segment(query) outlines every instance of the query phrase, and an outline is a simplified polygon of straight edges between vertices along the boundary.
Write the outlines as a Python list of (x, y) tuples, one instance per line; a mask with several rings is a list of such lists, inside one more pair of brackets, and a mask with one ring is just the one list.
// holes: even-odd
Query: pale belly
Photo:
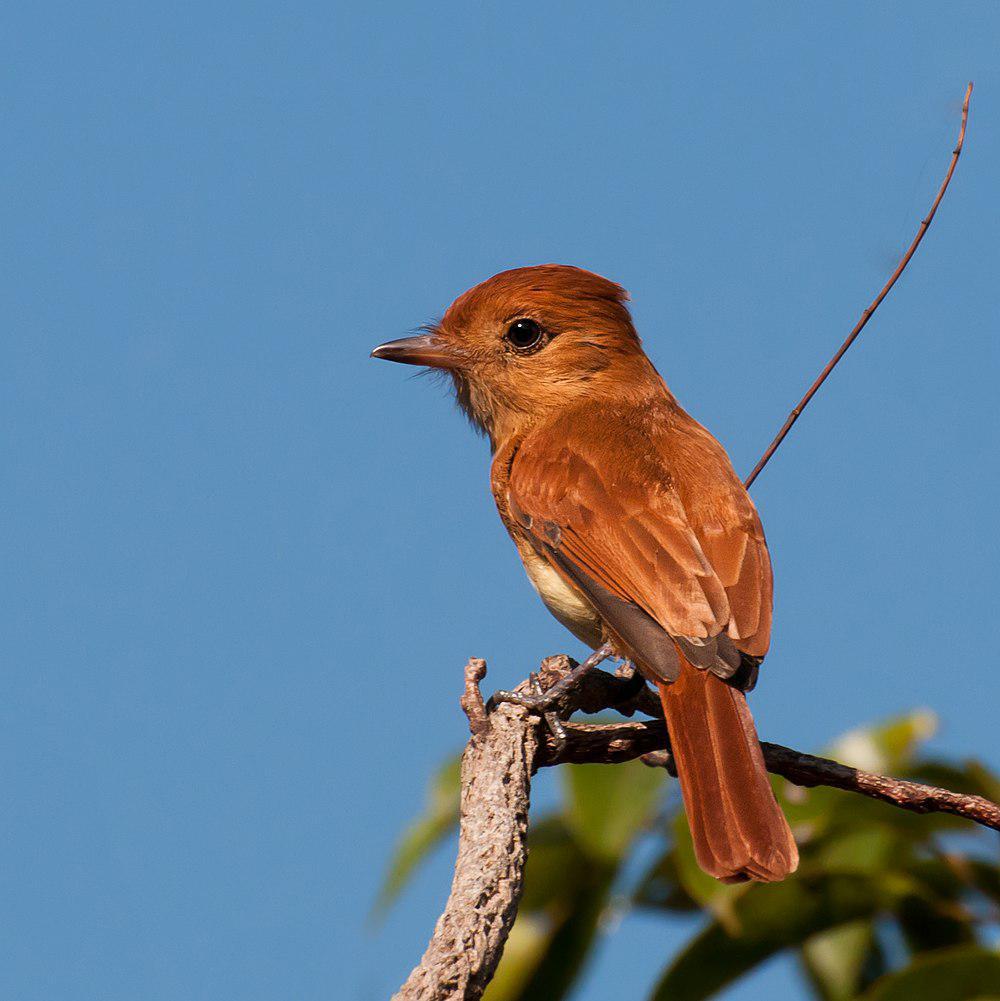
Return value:
[(592, 606), (584, 600), (562, 579), (558, 573), (535, 553), (521, 554), (528, 577), (551, 614), (580, 640), (595, 649), (602, 644), (601, 622)]

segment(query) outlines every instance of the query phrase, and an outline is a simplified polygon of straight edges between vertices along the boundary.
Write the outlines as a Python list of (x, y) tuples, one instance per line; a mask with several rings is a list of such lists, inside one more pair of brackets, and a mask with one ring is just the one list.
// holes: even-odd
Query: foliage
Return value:
[[(995, 839), (971, 823), (944, 814), (918, 815), (824, 786), (807, 790), (776, 779), (774, 787), (800, 843), (801, 865), (795, 876), (780, 884), (725, 886), (704, 875), (697, 866), (675, 784), (664, 773), (635, 762), (616, 766), (561, 766), (563, 793), (560, 809), (533, 819), (526, 885), (520, 913), (486, 1001), (556, 1001), (569, 996), (600, 936), (608, 934), (615, 914), (634, 907), (675, 921), (704, 918), (695, 934), (669, 962), (648, 994), (650, 1001), (698, 1001), (716, 994), (779, 953), (794, 954), (804, 977), (804, 992), (824, 1001), (953, 1001), (1000, 996), (1000, 954), (990, 944), (1000, 929), (1000, 878)], [(920, 745), (933, 731), (936, 721), (928, 712), (916, 712), (845, 736), (825, 753), (856, 766), (1000, 799), (1000, 780), (978, 762), (953, 763), (922, 755)], [(453, 761), (437, 776), (426, 814), (405, 833), (385, 884), (383, 905), (397, 894), (417, 863), (457, 825), (458, 773)], [(656, 849), (655, 863), (636, 875), (635, 857), (648, 854), (651, 840)]]

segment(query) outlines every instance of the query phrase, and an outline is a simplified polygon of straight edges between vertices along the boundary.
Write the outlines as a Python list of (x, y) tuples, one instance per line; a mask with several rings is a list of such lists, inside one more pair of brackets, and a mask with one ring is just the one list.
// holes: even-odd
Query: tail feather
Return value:
[(680, 675), (675, 683), (658, 685), (697, 858), (704, 871), (725, 882), (781, 880), (798, 868), (798, 852), (786, 820), (773, 794), (754, 725), (744, 694), (710, 672), (697, 669), (682, 659)]

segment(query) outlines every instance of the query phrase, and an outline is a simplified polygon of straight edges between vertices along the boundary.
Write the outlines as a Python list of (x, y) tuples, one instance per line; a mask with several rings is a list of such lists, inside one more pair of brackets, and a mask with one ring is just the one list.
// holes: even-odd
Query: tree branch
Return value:
[[(505, 702), (487, 714), (478, 685), (487, 672), (483, 660), (471, 659), (465, 667), (465, 688), (460, 702), (468, 718), (471, 736), (463, 754), (459, 849), (450, 895), (423, 957), (393, 1001), (478, 1001), (492, 978), (515, 919), (523, 887), (531, 777), (538, 768), (565, 763), (617, 763), (640, 758), (649, 765), (671, 767), (667, 732), (661, 718), (604, 724), (566, 723), (566, 744), (559, 749), (550, 731), (526, 709)], [(775, 744), (761, 742), (767, 770), (803, 787), (829, 786), (877, 799), (902, 809), (918, 813), (945, 812), (1000, 832), (1000, 806), (984, 798), (864, 771)], [(585, 677), (571, 701), (560, 706), (560, 715), (567, 716), (577, 707), (593, 713), (612, 708), (630, 715), (637, 709), (655, 714), (660, 703), (646, 686), (622, 703), (629, 682), (597, 669)], [(540, 676), (545, 689), (576, 665), (561, 655), (544, 660)], [(531, 678), (520, 685), (516, 691), (531, 691)]]
[(393, 1001), (443, 1001), (447, 999), (479, 999), (493, 975), (515, 918), (523, 886), (531, 776), (535, 769), (534, 757), (538, 746), (535, 720), (522, 708), (504, 703), (487, 716), (478, 685), (485, 673), (485, 661), (471, 658), (465, 669), (465, 690), (460, 702), (469, 720), (471, 736), (462, 757), (459, 848), (450, 895), (421, 961), (395, 996)]

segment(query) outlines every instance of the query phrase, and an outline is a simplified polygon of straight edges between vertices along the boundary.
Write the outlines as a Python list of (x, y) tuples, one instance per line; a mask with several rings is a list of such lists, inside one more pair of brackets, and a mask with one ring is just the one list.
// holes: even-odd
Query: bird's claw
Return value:
[(496, 690), (487, 701), (487, 708), (490, 712), (497, 704), (506, 703), (519, 706), (537, 714), (543, 714), (553, 710), (562, 693), (554, 691), (554, 687), (548, 691), (543, 690), (537, 674), (532, 672), (529, 676), (529, 683), (532, 689), (531, 693), (503, 690)]
[(559, 757), (567, 744), (567, 732), (560, 715), (560, 710), (565, 711), (565, 705), (559, 704), (574, 690), (585, 675), (613, 653), (609, 644), (605, 644), (548, 689), (543, 691), (538, 675), (533, 672), (529, 676), (530, 693), (499, 690), (493, 693), (486, 705), (488, 712), (493, 710), (497, 704), (504, 702), (520, 706), (542, 717), (551, 733), (555, 744), (555, 758)]
[[(564, 725), (557, 712), (541, 710), (544, 720), (552, 735), (555, 745), (555, 761), (560, 757), (567, 744), (567, 733)], [(531, 673), (529, 677), (529, 683), (536, 698), (539, 702), (546, 702), (548, 693), (543, 691), (537, 674)], [(552, 703), (556, 699), (547, 699)]]
[(555, 686), (548, 691), (543, 690), (537, 673), (532, 672), (529, 676), (528, 681), (531, 691), (523, 692), (500, 690), (494, 692), (486, 702), (487, 712), (492, 712), (500, 702), (517, 705), (542, 718), (551, 734), (555, 745), (555, 757), (559, 756), (565, 747), (568, 739), (566, 729), (556, 709), (557, 704), (563, 692), (554, 691)]

